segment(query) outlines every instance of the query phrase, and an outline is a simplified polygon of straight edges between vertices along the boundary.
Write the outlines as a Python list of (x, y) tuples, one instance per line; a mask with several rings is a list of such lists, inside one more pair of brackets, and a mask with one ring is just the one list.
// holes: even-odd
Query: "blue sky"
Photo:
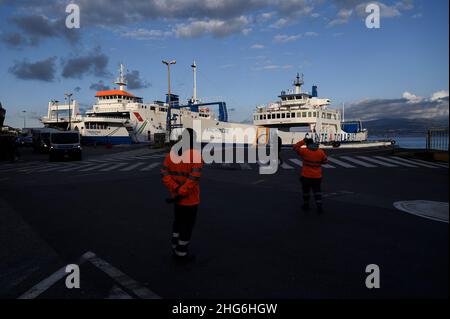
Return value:
[[(228, 104), (232, 121), (248, 120), (255, 106), (275, 100), (280, 91), (289, 88), (297, 72), (304, 73), (306, 92), (316, 83), (319, 87), (319, 95), (331, 99), (335, 108), (345, 102), (352, 113), (367, 120), (392, 116), (415, 118), (448, 117), (449, 35), (448, 0), (403, 0), (376, 2), (381, 8), (381, 29), (367, 29), (365, 24), (367, 2), (356, 0), (247, 0), (176, 0), (158, 1), (144, 0), (16, 1), (0, 1), (0, 70), (2, 78), (0, 101), (7, 110), (7, 124), (20, 127), (23, 122), (21, 111), (26, 109), (28, 126), (39, 126), (38, 117), (45, 114), (49, 99), (63, 100), (64, 92), (72, 92), (85, 109), (94, 103), (95, 88), (99, 83), (112, 88), (119, 64), (124, 62), (135, 85), (129, 91), (144, 98), (148, 102), (162, 99), (167, 90), (166, 70), (161, 59), (177, 59), (177, 65), (172, 68), (173, 89), (184, 101), (192, 96), (192, 76), (190, 65), (195, 58), (198, 65), (198, 94), (203, 101), (224, 100)], [(80, 6), (81, 29), (71, 30), (64, 27), (65, 7), (72, 2)]]

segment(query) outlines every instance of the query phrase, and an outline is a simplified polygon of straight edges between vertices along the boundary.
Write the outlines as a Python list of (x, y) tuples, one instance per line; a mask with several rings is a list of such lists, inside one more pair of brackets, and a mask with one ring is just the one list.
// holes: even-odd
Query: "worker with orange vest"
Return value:
[(320, 149), (318, 143), (315, 143), (313, 139), (306, 138), (294, 145), (294, 149), (303, 160), (301, 179), (304, 203), (302, 209), (306, 211), (309, 210), (310, 192), (313, 192), (316, 204), (318, 215), (323, 213), (321, 186), (322, 178), (322, 170), (321, 165), (328, 163), (327, 157), (324, 151)]
[(203, 165), (200, 150), (194, 149), (195, 132), (191, 129), (187, 129), (183, 131), (182, 140), (180, 143), (187, 142), (187, 147), (175, 151), (173, 147), (165, 159), (161, 169), (162, 181), (169, 191), (171, 196), (166, 202), (174, 204), (174, 217), (172, 241), (172, 247), (174, 255), (177, 259), (188, 261), (192, 259), (188, 249), (196, 219), (198, 207), (200, 200), (200, 187), (199, 182)]

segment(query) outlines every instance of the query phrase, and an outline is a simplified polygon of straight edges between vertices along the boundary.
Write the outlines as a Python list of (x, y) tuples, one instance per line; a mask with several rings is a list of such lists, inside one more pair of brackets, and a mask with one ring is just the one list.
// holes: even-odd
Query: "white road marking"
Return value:
[(90, 171), (97, 170), (111, 164), (107, 163), (103, 163), (105, 164), (98, 164), (100, 165), (95, 164), (94, 166), (90, 166), (90, 167), (79, 170), (81, 172), (86, 172)]
[(115, 300), (124, 299), (133, 299), (133, 297), (126, 293), (126, 292), (116, 285), (114, 285), (110, 291), (108, 297), (104, 299), (111, 299)]
[(127, 165), (127, 163), (119, 163), (115, 164), (111, 166), (100, 170), (100, 172), (108, 172), (116, 169), (122, 166)]
[(138, 297), (144, 299), (161, 299), (161, 297), (156, 294), (140, 284), (107, 262), (98, 257), (92, 252), (86, 252), (82, 258), (88, 261), (96, 267), (101, 270), (117, 282), (120, 286), (136, 295)]
[(425, 164), (414, 161), (413, 160), (405, 159), (401, 157), (400, 157), (395, 156), (391, 158), (393, 158), (399, 161), (409, 163), (411, 164), (434, 169), (436, 168), (438, 168), (427, 163)]
[(158, 166), (162, 164), (160, 163), (152, 163), (150, 164), (144, 168), (141, 169), (141, 171), (149, 171)]
[(259, 180), (251, 183), (253, 184), (251, 185), (256, 185), (264, 182), (266, 180)]
[(95, 164), (85, 164), (83, 164), (79, 163), (75, 164), (71, 167), (60, 170), (59, 172), (67, 172), (74, 171), (80, 168), (90, 167), (88, 166), (93, 165), (97, 165)]
[(253, 168), (247, 163), (241, 163), (239, 164), (242, 170), (250, 170)]
[(378, 167), (369, 163), (364, 162), (360, 160), (353, 158), (349, 156), (342, 156), (339, 158), (342, 158), (353, 163), (360, 165), (364, 167), (371, 168), (373, 168)]
[(419, 162), (417, 164), (421, 163), (425, 165), (437, 166), (440, 167), (447, 168), (449, 167), (443, 164), (431, 162), (426, 161), (418, 159), (414, 159), (415, 162)]
[(26, 173), (31, 172), (35, 172), (52, 171), (50, 170), (61, 168), (61, 164), (45, 164), (38, 167), (32, 168), (26, 170)]
[(358, 156), (358, 158), (364, 159), (364, 160), (381, 165), (387, 167), (399, 167), (396, 165), (388, 163), (372, 158), (365, 156)]
[(120, 171), (125, 172), (131, 171), (132, 170), (146, 163), (142, 162), (139, 162), (141, 163), (136, 163), (130, 166), (120, 169)]
[(289, 159), (290, 161), (297, 165), (301, 167), (303, 166), (302, 161), (301, 161), (298, 159)]
[(417, 168), (418, 166), (410, 164), (404, 162), (394, 159), (380, 156), (376, 156), (374, 157), (388, 162), (391, 163), (397, 164), (401, 166), (413, 168)]
[(344, 162), (332, 157), (328, 157), (328, 161), (344, 167), (347, 168), (356, 168), (356, 167), (350, 164)]
[(289, 165), (285, 162), (283, 160), (283, 164), (282, 162), (281, 167), (284, 169), (293, 169), (295, 168)]

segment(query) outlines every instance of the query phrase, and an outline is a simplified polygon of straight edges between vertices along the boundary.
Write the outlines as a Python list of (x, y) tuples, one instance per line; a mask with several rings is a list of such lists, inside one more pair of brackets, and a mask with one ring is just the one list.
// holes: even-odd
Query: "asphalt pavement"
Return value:
[[(258, 164), (242, 163), (206, 165), (201, 179), (202, 199), (191, 248), (196, 257), (194, 262), (183, 266), (173, 261), (170, 247), (172, 207), (164, 201), (168, 195), (160, 180), (159, 169), (166, 151), (139, 147), (131, 149), (88, 151), (82, 162), (49, 163), (44, 155), (23, 155), (19, 163), (0, 163), (0, 298), (164, 298), (286, 298), (291, 299), (330, 298), (448, 298), (448, 223), (430, 220), (397, 210), (393, 205), (397, 201), (424, 200), (448, 203), (448, 163), (438, 163), (398, 157), (389, 150), (330, 150), (331, 162), (325, 169), (323, 185), (325, 214), (318, 216), (313, 209), (307, 213), (300, 210), (301, 204), (298, 157), (289, 149), (282, 152), (284, 163), (275, 175), (260, 175)], [(66, 289), (64, 267), (69, 264), (79, 264), (81, 276), (81, 289)], [(368, 289), (365, 284), (366, 267), (371, 264), (379, 265), (381, 275), (381, 289)]]

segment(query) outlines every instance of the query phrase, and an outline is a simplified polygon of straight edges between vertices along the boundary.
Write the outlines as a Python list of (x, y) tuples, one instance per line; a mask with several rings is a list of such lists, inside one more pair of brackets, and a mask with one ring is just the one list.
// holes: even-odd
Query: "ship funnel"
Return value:
[(313, 85), (315, 86), (312, 86), (312, 97), (318, 97), (318, 89), (317, 85)]

